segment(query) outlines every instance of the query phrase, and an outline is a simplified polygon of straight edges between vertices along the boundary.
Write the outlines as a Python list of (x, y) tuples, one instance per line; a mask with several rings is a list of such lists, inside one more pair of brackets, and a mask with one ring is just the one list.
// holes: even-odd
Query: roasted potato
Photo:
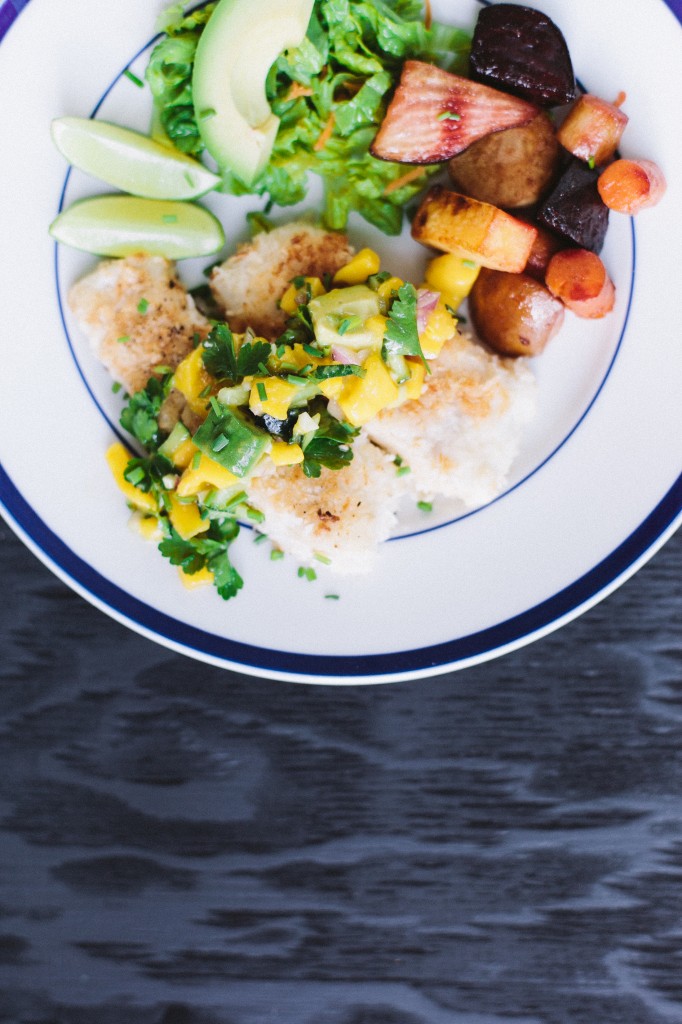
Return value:
[(541, 113), (526, 125), (493, 133), (474, 143), (466, 150), (449, 161), (449, 174), (456, 188), (467, 195), (493, 205), (511, 209), (532, 205), (546, 194), (558, 173), (560, 149), (551, 120), (546, 113)]
[(564, 317), (564, 306), (544, 285), (526, 274), (512, 274), (483, 268), (480, 272), (469, 297), (469, 310), (473, 325), (480, 339), (500, 354), (512, 356), (534, 356), (539, 354), (561, 327)]
[(416, 241), (444, 252), (452, 253), (463, 259), (469, 259), (479, 265), (513, 273), (524, 271), (538, 230), (534, 227), (494, 206), (446, 189), (434, 184), (423, 199), (412, 221), (412, 236)]

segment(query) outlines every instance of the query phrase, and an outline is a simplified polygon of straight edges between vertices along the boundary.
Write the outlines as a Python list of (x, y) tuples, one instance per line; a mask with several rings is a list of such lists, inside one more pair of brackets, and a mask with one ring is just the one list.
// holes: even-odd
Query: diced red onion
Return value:
[(437, 306), (440, 298), (440, 293), (426, 289), (418, 289), (417, 294), (417, 319), (418, 333), (420, 334), (425, 330), (428, 319)]
[(333, 345), (331, 351), (331, 355), (334, 362), (346, 365), (357, 363), (357, 353), (341, 345)]

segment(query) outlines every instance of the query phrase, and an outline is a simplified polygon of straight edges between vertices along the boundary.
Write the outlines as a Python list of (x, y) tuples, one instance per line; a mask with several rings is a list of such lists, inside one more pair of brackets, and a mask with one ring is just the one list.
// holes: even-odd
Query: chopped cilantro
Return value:
[(226, 379), (238, 384), (244, 377), (257, 373), (260, 362), (265, 364), (271, 353), (270, 344), (262, 341), (244, 341), (236, 353), (233, 334), (227, 324), (215, 324), (203, 344), (202, 358), (205, 369), (216, 379)]
[(433, 508), (432, 503), (427, 501), (417, 501), (417, 507), (422, 511), (427, 512), (431, 512)]
[(273, 548), (270, 553), (270, 560), (275, 561), (282, 560), (285, 556), (282, 550), (277, 548)]
[(399, 288), (397, 297), (391, 305), (383, 341), (383, 354), (386, 361), (395, 356), (418, 356), (428, 369), (419, 341), (417, 321), (417, 291), (411, 283), (405, 283)]
[(319, 407), (320, 419), (318, 429), (305, 447), (302, 468), (305, 475), (312, 478), (316, 478), (320, 476), (322, 466), (334, 470), (338, 470), (349, 464), (353, 457), (352, 449), (349, 444), (350, 436), (355, 436), (358, 431), (354, 429), (351, 434), (347, 431), (346, 427), (328, 413), (324, 404)]
[(171, 376), (167, 375), (163, 378), (152, 377), (148, 382), (146, 388), (132, 395), (121, 413), (120, 420), (121, 426), (134, 437), (149, 451), (155, 451), (165, 438), (165, 434), (158, 426), (158, 415), (161, 407), (170, 389)]

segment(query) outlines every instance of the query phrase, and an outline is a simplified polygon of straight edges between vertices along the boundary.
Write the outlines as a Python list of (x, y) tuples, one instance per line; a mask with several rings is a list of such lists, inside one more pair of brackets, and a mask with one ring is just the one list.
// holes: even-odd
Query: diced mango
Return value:
[(338, 401), (345, 417), (353, 426), (361, 426), (369, 421), (382, 409), (394, 403), (399, 398), (399, 389), (392, 379), (387, 368), (378, 352), (372, 352), (363, 364), (366, 374), (364, 378), (351, 377)]
[(125, 478), (124, 473), (132, 456), (122, 443), (116, 442), (109, 447), (106, 453), (106, 460), (117, 484), (129, 502), (139, 509), (156, 512), (157, 504), (153, 495), (137, 488)]
[(220, 490), (230, 487), (239, 482), (239, 478), (201, 452), (196, 467), (194, 458), (182, 475), (176, 489), (177, 496), (186, 497), (195, 495), (208, 487), (213, 487)]
[(397, 293), (404, 283), (402, 279), (393, 275), (385, 281), (378, 287), (377, 291), (380, 301), (380, 305), (383, 312), (387, 311), (392, 297)]
[(337, 400), (343, 392), (348, 381), (348, 377), (339, 376), (317, 382), (319, 391), (327, 398)]
[(388, 321), (388, 317), (378, 314), (368, 318), (365, 322), (364, 329), (371, 334), (375, 347), (380, 347), (382, 343)]
[(180, 578), (184, 586), (188, 589), (196, 589), (207, 584), (212, 584), (214, 581), (214, 575), (208, 567), (204, 567), (193, 574), (186, 573), (182, 568), (179, 568)]
[(146, 540), (151, 541), (157, 541), (161, 539), (163, 535), (157, 517), (139, 512), (134, 512), (130, 519), (129, 525), (141, 536)]
[(320, 295), (325, 294), (326, 290), (323, 283), (319, 277), (304, 277), (304, 286), (297, 287), (294, 283), (290, 284), (280, 301), (280, 308), (289, 315), (295, 315), (298, 306), (308, 301), (308, 297), (312, 298)]
[(379, 272), (380, 266), (380, 258), (377, 253), (368, 248), (363, 248), (343, 267), (338, 270), (334, 276), (333, 283), (338, 284), (352, 285), (364, 283), (368, 277)]
[[(299, 389), (296, 384), (290, 383), (286, 380), (276, 377), (257, 377), (253, 379), (249, 400), (249, 407), (254, 414), (259, 416), (268, 415), (280, 420), (286, 419), (291, 401)], [(262, 398), (260, 393), (262, 389), (266, 397)]]
[(445, 342), (452, 338), (455, 333), (456, 326), (453, 318), (446, 308), (441, 298), (436, 307), (428, 316), (425, 328), (420, 335), (420, 343), (425, 359), (432, 359), (437, 358)]
[(456, 310), (471, 290), (480, 270), (480, 266), (472, 260), (466, 259), (451, 253), (446, 253), (429, 261), (426, 268), (425, 279), (426, 286), (440, 292), (445, 302)]
[(203, 346), (199, 345), (175, 369), (173, 381), (174, 387), (183, 394), (193, 412), (200, 416), (206, 416), (207, 397), (205, 393), (207, 388), (211, 388), (214, 382), (203, 366), (202, 358)]
[(413, 360), (409, 358), (406, 361), (410, 374), (410, 378), (403, 386), (406, 399), (418, 399), (422, 393), (426, 372), (426, 368), (421, 360)]
[(177, 468), (184, 469), (189, 465), (198, 450), (191, 439), (185, 439), (178, 447), (173, 454), (172, 461)]
[(184, 503), (180, 501), (176, 494), (171, 494), (169, 517), (172, 525), (183, 540), (188, 540), (200, 533), (205, 532), (209, 527), (210, 523), (208, 519), (202, 519), (197, 505), (193, 502)]
[(270, 454), (272, 460), (275, 465), (280, 466), (292, 465), (300, 463), (304, 460), (304, 456), (302, 448), (297, 444), (289, 444), (285, 442), (275, 440), (272, 443)]

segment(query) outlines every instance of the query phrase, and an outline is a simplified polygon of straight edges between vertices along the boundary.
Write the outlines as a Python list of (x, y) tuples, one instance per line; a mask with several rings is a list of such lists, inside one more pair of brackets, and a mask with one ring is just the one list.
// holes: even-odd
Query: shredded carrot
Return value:
[(627, 96), (625, 92), (621, 90), (614, 101), (613, 105), (616, 107), (620, 107), (626, 100)]
[(314, 93), (311, 88), (305, 86), (301, 83), (293, 81), (285, 98), (287, 101), (302, 97), (310, 96)]
[(424, 21), (426, 29), (430, 29), (432, 24), (432, 13), (431, 4), (430, 0), (425, 0), (424, 9)]
[(329, 117), (327, 122), (320, 135), (313, 146), (313, 150), (317, 152), (321, 151), (329, 140), (333, 132), (335, 119), (334, 111), (332, 112)]
[(412, 168), (404, 174), (391, 182), (383, 189), (383, 194), (387, 195), (399, 189), (415, 180), (425, 173), (425, 167), (418, 166)]

